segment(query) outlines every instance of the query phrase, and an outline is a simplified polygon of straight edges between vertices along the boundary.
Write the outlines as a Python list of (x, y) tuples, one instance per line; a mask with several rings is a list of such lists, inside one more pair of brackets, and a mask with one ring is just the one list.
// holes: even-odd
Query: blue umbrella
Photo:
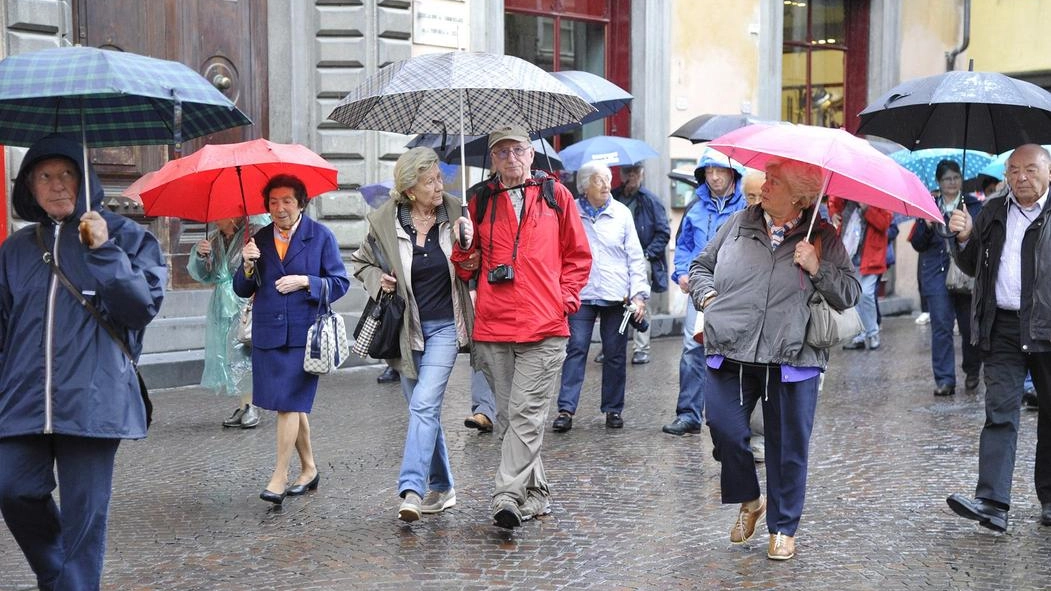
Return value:
[(580, 169), (583, 164), (592, 161), (600, 162), (611, 167), (632, 165), (648, 158), (655, 157), (659, 154), (644, 142), (636, 139), (602, 135), (586, 139), (576, 143), (562, 150), (559, 154), (565, 170), (575, 171)]
[[(1009, 150), (996, 156), (984, 167), (978, 173), (982, 174), (1003, 180), (1005, 172), (1006, 162), (1014, 150)], [(1051, 150), (1051, 144), (1046, 144), (1042, 146), (1046, 149)]]
[[(577, 94), (594, 107), (596, 111), (583, 117), (579, 122), (582, 124), (610, 117), (629, 105), (633, 99), (633, 95), (601, 76), (585, 71), (566, 70), (549, 73)], [(542, 130), (544, 136), (551, 136), (566, 132), (579, 127), (577, 123)]]
[[(963, 150), (952, 148), (933, 148), (913, 151), (901, 150), (893, 153), (889, 156), (904, 168), (916, 174), (929, 190), (934, 190), (938, 188), (938, 184), (935, 178), (935, 172), (938, 163), (943, 160), (952, 160), (963, 167)], [(966, 150), (966, 168), (963, 172), (963, 179), (975, 178), (994, 158), (993, 154), (972, 150)]]
[(393, 186), (393, 180), (386, 180), (381, 182), (372, 184), (365, 185), (358, 187), (358, 191), (361, 192), (368, 205), (374, 209), (378, 208), (390, 198), (389, 193)]

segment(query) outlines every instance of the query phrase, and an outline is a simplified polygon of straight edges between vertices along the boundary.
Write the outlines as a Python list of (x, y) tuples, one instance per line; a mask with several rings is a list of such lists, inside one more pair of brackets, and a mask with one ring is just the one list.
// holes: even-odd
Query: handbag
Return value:
[(251, 346), (252, 342), (252, 320), (253, 316), (254, 294), (246, 303), (239, 313), (239, 322), (236, 335), (237, 342), (246, 345)]
[(971, 294), (975, 283), (974, 278), (968, 275), (961, 270), (952, 256), (950, 256), (945, 281), (947, 290), (953, 294)]
[[(404, 299), (396, 293), (381, 293), (377, 299), (370, 297), (354, 330), (355, 343), (352, 351), (362, 357), (371, 357), (375, 359), (396, 359), (401, 357), (400, 335), (406, 303)], [(381, 270), (390, 275), (389, 267), (371, 232), (367, 239)]]
[(839, 311), (832, 307), (820, 293), (815, 291), (808, 304), (810, 318), (807, 324), (805, 343), (812, 347), (824, 349), (830, 348), (839, 343), (853, 338), (863, 331), (863, 326), (856, 308), (852, 307)]
[(323, 282), (318, 307), (317, 317), (314, 323), (308, 328), (303, 367), (305, 372), (320, 375), (329, 373), (340, 366), (348, 358), (350, 348), (342, 316), (333, 312), (329, 303), (327, 282)]
[[(810, 315), (806, 328), (805, 343), (813, 348), (828, 349), (843, 341), (854, 338), (864, 329), (856, 308), (851, 307), (841, 311), (834, 308), (830, 305), (821, 293), (815, 290), (808, 303)], [(815, 241), (815, 245), (819, 260), (821, 253), (821, 240), (819, 235)]]

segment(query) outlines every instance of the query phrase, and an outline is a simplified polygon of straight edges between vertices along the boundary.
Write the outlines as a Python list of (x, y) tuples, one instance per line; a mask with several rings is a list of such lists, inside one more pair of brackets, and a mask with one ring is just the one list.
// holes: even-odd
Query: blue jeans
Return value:
[(864, 330), (859, 336), (864, 337), (876, 337), (879, 333), (879, 328), (877, 314), (876, 297), (878, 286), (879, 275), (860, 275), (861, 295), (856, 308), (858, 313)]
[(418, 371), (418, 379), (411, 379), (402, 374), (401, 381), (402, 389), (409, 407), (409, 421), (399, 480), (399, 493), (403, 495), (408, 491), (414, 491), (423, 496), (429, 488), (436, 491), (445, 491), (454, 487), (440, 416), (445, 390), (457, 356), (457, 334), (455, 322), (451, 320), (425, 321), (421, 325), (424, 341), (424, 351), (413, 351), (413, 359)]
[(472, 414), (482, 414), (495, 423), (496, 418), (494, 394), (484, 374), (481, 370), (476, 370), (472, 372), (471, 387), (471, 400), (472, 398), (471, 411)]
[(606, 413), (614, 412), (621, 413), (624, 407), (625, 397), (627, 335), (618, 333), (624, 310), (622, 306), (602, 306), (583, 304), (577, 312), (569, 317), (570, 336), (566, 349), (566, 356), (563, 364), (558, 404), (559, 411), (576, 412), (587, 363), (587, 355), (595, 322), (599, 320), (602, 349), (605, 360), (602, 365), (601, 412)]
[(958, 323), (961, 337), (962, 368), (967, 376), (975, 376), (979, 374), (981, 365), (978, 348), (970, 344), (971, 328), (971, 296), (967, 294), (954, 294), (945, 291), (927, 297), (930, 318), (932, 367), (936, 385), (956, 385), (956, 376), (953, 325)]
[(687, 302), (683, 330), (684, 334), (683, 347), (679, 365), (679, 393), (676, 406), (676, 414), (678, 419), (693, 425), (701, 425), (705, 403), (705, 389), (707, 381), (707, 375), (704, 352), (704, 348), (693, 339), (693, 328), (696, 321), (697, 311), (691, 302)]

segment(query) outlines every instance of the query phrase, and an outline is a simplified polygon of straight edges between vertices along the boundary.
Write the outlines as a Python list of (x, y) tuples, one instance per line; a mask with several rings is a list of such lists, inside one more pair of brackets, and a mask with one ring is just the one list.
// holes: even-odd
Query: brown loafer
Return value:
[(735, 544), (741, 544), (751, 539), (755, 532), (757, 522), (765, 515), (766, 509), (766, 500), (762, 494), (759, 498), (759, 507), (752, 510), (747, 509), (742, 503), (738, 517), (731, 529), (730, 534), (731, 542)]
[(476, 413), (464, 420), (464, 424), (466, 427), (476, 429), (484, 433), (493, 431), (493, 423), (487, 416), (481, 413)]
[(770, 536), (768, 551), (768, 558), (775, 560), (788, 560), (794, 557), (795, 551), (794, 537), (785, 535), (779, 532)]

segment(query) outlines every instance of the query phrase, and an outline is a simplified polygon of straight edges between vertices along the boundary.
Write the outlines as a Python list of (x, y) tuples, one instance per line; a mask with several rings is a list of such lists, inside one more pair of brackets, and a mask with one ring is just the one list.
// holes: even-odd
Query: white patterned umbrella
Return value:
[(422, 55), (385, 66), (344, 98), (328, 117), (352, 128), (408, 134), (452, 132), (459, 127), (461, 135), (485, 135), (500, 127), (517, 126), (533, 131), (577, 122), (596, 109), (552, 76), (530, 63), (515, 57), (477, 52), (447, 52)]

